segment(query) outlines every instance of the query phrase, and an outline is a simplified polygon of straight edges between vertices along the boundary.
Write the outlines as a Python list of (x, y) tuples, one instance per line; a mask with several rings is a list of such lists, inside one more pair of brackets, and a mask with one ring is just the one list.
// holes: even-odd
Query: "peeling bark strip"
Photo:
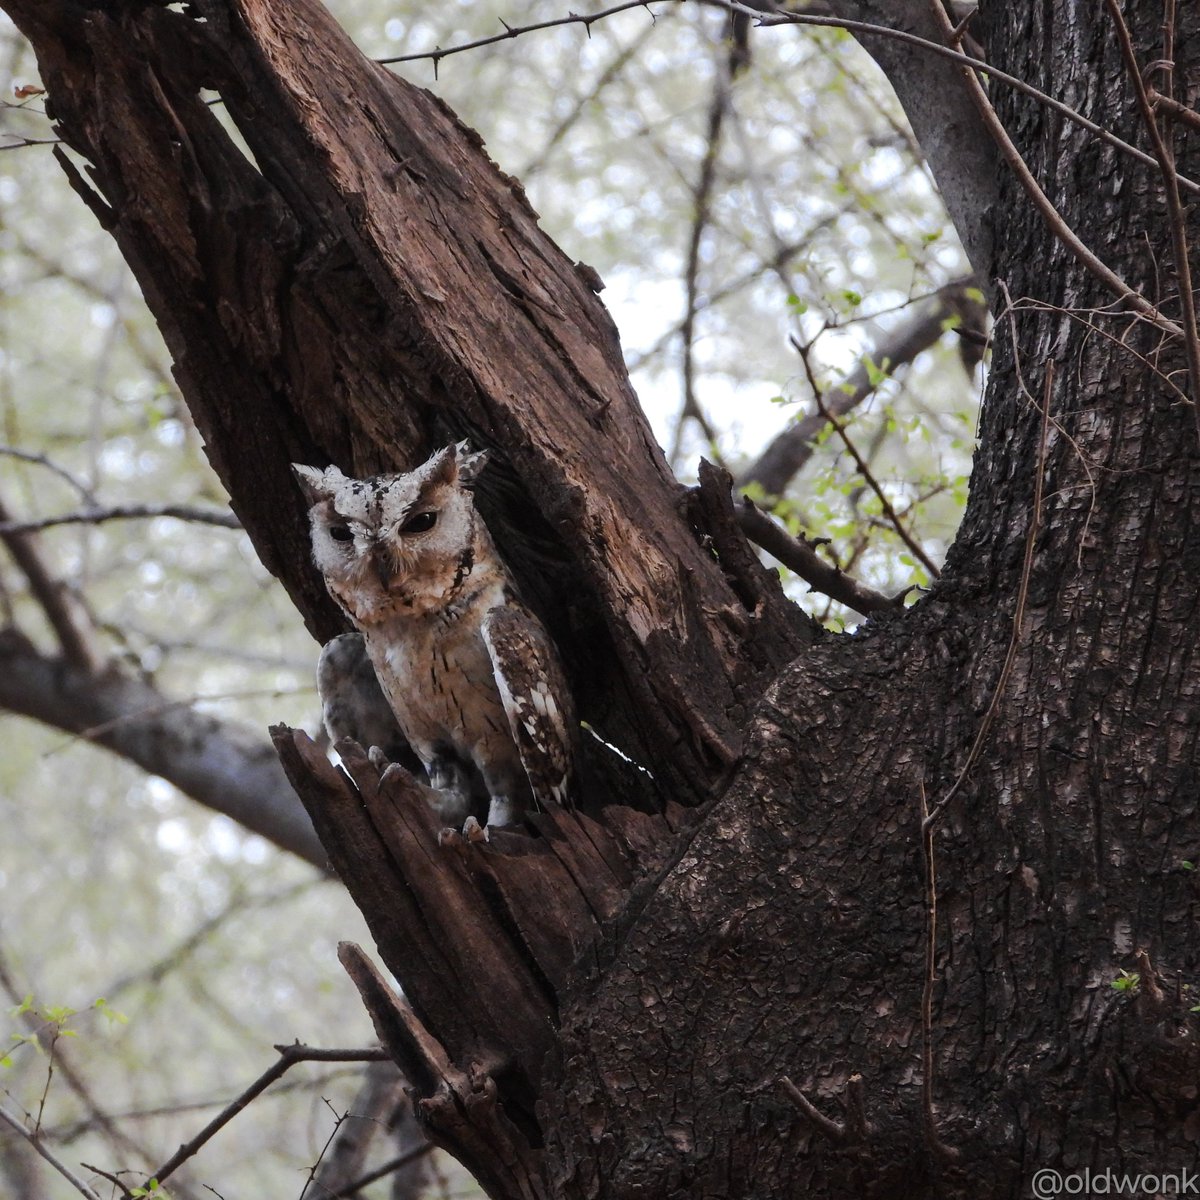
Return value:
[[(302, 508), (286, 464), (331, 461), (358, 474), (410, 466), (433, 443), (462, 435), (501, 451), (513, 495), (486, 512), (519, 577), (554, 606), (550, 624), (567, 651), (584, 717), (668, 784), (701, 798), (736, 760), (747, 705), (803, 642), (805, 626), (776, 590), (762, 614), (745, 614), (720, 568), (682, 519), (683, 499), (631, 391), (611, 318), (576, 266), (542, 233), (519, 185), (496, 169), (479, 142), (437, 99), (364, 58), (318, 3), (199, 0), (204, 22), (132, 0), (96, 7), (71, 0), (9, 0), (6, 8), (37, 48), (49, 105), (64, 141), (91, 164), (73, 180), (121, 245), (167, 338), (179, 380), (215, 466), (263, 560), (324, 638), (341, 626), (309, 562)], [(245, 157), (200, 98), (199, 88), (217, 89), (254, 157)], [(790, 637), (759, 636), (759, 615), (792, 629)]]

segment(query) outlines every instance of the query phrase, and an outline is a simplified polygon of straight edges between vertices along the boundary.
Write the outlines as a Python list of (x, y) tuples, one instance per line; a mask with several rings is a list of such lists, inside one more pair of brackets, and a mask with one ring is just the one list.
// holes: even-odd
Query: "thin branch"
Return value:
[(24, 1124), (9, 1114), (4, 1108), (0, 1106), (0, 1120), (22, 1138), (48, 1163), (66, 1179), (78, 1192), (89, 1200), (101, 1200), (100, 1196), (84, 1181), (60, 1160), (45, 1146), (40, 1138), (25, 1128)]
[(53, 138), (49, 139), (19, 138), (18, 140), (0, 145), (0, 151), (12, 150), (29, 146), (44, 145), (56, 145), (61, 144), (61, 139)]
[[(22, 1013), (22, 1021), (35, 1037), (50, 1061), (35, 1126), (35, 1133), (40, 1136), (42, 1132), (44, 1108), (54, 1070), (65, 1086), (79, 1101), (88, 1114), (88, 1123), (108, 1141), (111, 1149), (122, 1156), (133, 1156), (148, 1165), (153, 1160), (145, 1148), (126, 1134), (96, 1100), (90, 1087), (64, 1050), (59, 1034), (61, 1026), (44, 1018), (40, 1013), (30, 1010)], [(0, 950), (0, 985), (13, 1003), (19, 1006), (25, 989), (20, 986), (4, 953)], [(57, 1140), (64, 1142), (70, 1139), (60, 1133)]]
[(757, 507), (749, 497), (743, 496), (736, 510), (740, 527), (748, 538), (797, 574), (815, 590), (865, 616), (902, 608), (909, 589), (891, 598), (866, 586), (837, 567), (824, 561), (808, 542), (793, 536), (766, 513)]
[(1046, 452), (1050, 401), (1054, 377), (1054, 366), (1051, 360), (1047, 365), (1043, 393), (1038, 460), (1035, 477), (1033, 502), (1020, 581), (1017, 595), (1009, 644), (990, 702), (962, 769), (951, 788), (937, 805), (923, 818), (922, 827), (924, 831), (931, 831), (951, 801), (961, 789), (979, 756), (996, 714), (1016, 657), (1027, 599), (1036, 539), (1041, 526)]
[[(828, 390), (824, 399), (825, 408), (839, 417), (851, 412), (875, 392), (883, 370), (890, 377), (897, 368), (909, 364), (923, 351), (938, 342), (944, 334), (947, 316), (964, 311), (970, 303), (965, 294), (971, 280), (959, 279), (945, 286), (935, 294), (934, 303), (924, 308), (897, 329), (886, 335), (864, 355), (844, 384)], [(743, 472), (738, 482), (740, 488), (757, 482), (768, 495), (781, 495), (811, 456), (814, 444), (828, 423), (819, 411), (791, 423), (770, 442), (753, 464)], [(981, 303), (975, 306), (985, 318), (986, 306)], [(873, 372), (867, 366), (868, 361), (880, 369)]]
[(812, 371), (807, 347), (794, 337), (790, 340), (800, 355), (818, 410), (824, 419), (832, 426), (855, 463), (858, 472), (879, 501), (884, 515), (896, 533), (934, 579), (940, 578), (940, 571), (923, 549), (909, 533), (865, 460), (850, 437), (843, 422), (833, 414), (822, 398), (821, 391)]
[[(1200, 113), (1177, 101), (1171, 97), (1163, 94), (1153, 89), (1148, 89), (1148, 94), (1154, 106), (1160, 108), (1171, 116), (1200, 130)], [(1186, 187), (1189, 182), (1181, 178), (1180, 182)]]
[(846, 1131), (843, 1126), (825, 1116), (813, 1105), (788, 1076), (782, 1076), (779, 1082), (785, 1092), (794, 1105), (807, 1119), (813, 1125), (835, 1143), (840, 1143), (846, 1139)]
[(1200, 437), (1200, 339), (1192, 282), (1185, 214), (1179, 192), (1179, 179), (1172, 150), (1162, 137), (1142, 75), (1129, 30), (1116, 0), (1105, 0), (1116, 27), (1122, 53), (1162, 176), (1171, 234), (1176, 278), (1178, 282), (1185, 350), (1191, 387), (1194, 419)]
[(1070, 309), (1030, 297), (1025, 297), (1010, 304), (1014, 312), (1024, 309), (1055, 312), (1081, 324), (1090, 331), (1120, 347), (1123, 351), (1131, 355), (1145, 368), (1154, 375), (1184, 403), (1192, 403), (1191, 398), (1164, 372), (1147, 357), (1136, 350), (1123, 338), (1111, 333), (1093, 321), (1087, 319), (1081, 314), (1087, 312), (1106, 315), (1118, 315), (1108, 313), (1103, 309), (1081, 310)]
[(0, 445), (0, 455), (17, 459), (24, 462), (40, 466), (50, 471), (66, 482), (71, 488), (77, 492), (84, 503), (90, 505), (95, 504), (94, 495), (90, 488), (70, 472), (43, 454), (26, 451), (8, 445)]
[[(994, 65), (945, 45), (896, 28), (838, 17), (796, 12), (777, 12), (768, 16), (734, 0), (702, 0), (705, 4), (730, 11), (743, 12), (756, 16), (759, 25), (766, 27), (781, 25), (805, 25), (846, 30), (850, 33), (884, 37), (919, 48), (931, 54), (956, 62), (966, 68), (983, 73), (992, 81), (1002, 83), (1060, 114), (1126, 155), (1148, 166), (1157, 166), (1153, 157), (1094, 122), (1068, 105), (1020, 78), (998, 69)], [(1200, 194), (1200, 183), (1180, 177), (1181, 187)], [(952, 37), (955, 29), (947, 17), (944, 26)]]
[[(1114, 148), (1148, 166), (1156, 166), (1154, 158), (1091, 120), (1068, 105), (1025, 81), (998, 69), (985, 61), (942, 44), (896, 28), (811, 12), (776, 12), (767, 16), (759, 9), (731, 0), (702, 0), (706, 5), (753, 18), (758, 26), (769, 27), (786, 24), (842, 29), (852, 33), (886, 37), (921, 49), (931, 54), (957, 62), (1027, 95), (1085, 129)], [(629, 0), (593, 14), (570, 14), (566, 17), (520, 26), (506, 26), (504, 33), (446, 48), (436, 48), (432, 51), (375, 60), (383, 65), (428, 60), (433, 62), (435, 69), (443, 58), (545, 29), (581, 23), (589, 30), (597, 21), (633, 8), (645, 8), (653, 18), (651, 3), (681, 3), (685, 0)], [(1200, 194), (1200, 184), (1180, 176), (1180, 183), (1185, 189)], [(946, 20), (952, 36), (956, 28)]]
[(938, 1134), (934, 1104), (934, 1062), (932, 1040), (932, 1001), (936, 978), (936, 954), (937, 920), (936, 879), (933, 839), (934, 828), (929, 822), (928, 804), (923, 778), (919, 782), (922, 842), (925, 865), (926, 914), (925, 973), (921, 1006), (922, 1036), (922, 1089), (925, 1135), (928, 1146), (940, 1157), (948, 1161), (957, 1161), (960, 1157), (959, 1152), (943, 1143)]
[[(587, 92), (577, 97), (569, 113), (561, 118), (534, 157), (527, 161), (523, 167), (514, 173), (516, 177), (526, 182), (544, 167), (552, 152), (604, 90), (637, 55), (646, 45), (645, 37), (639, 36), (623, 46), (599, 74)], [(675, 16), (680, 9), (673, 9), (667, 16)], [(657, 28), (657, 20), (652, 27)]]
[(690, 418), (699, 425), (713, 455), (721, 466), (716, 436), (696, 397), (695, 384), (695, 325), (698, 309), (698, 281), (701, 243), (710, 222), (711, 201), (725, 118), (729, 108), (731, 79), (729, 62), (723, 57), (716, 65), (708, 114), (705, 149), (698, 180), (693, 191), (693, 215), (690, 228), (685, 270), (685, 314), (680, 328), (683, 362), (683, 405), (668, 459), (674, 464), (679, 454), (684, 423)]
[(241, 523), (235, 514), (183, 505), (167, 504), (128, 504), (103, 507), (95, 507), (32, 521), (0, 521), (0, 537), (17, 534), (25, 534), (68, 524), (97, 524), (120, 519), (148, 519), (167, 517), (183, 521), (231, 529), (242, 529)]
[(589, 33), (593, 24), (610, 16), (636, 8), (644, 8), (653, 20), (654, 16), (647, 0), (626, 0), (607, 9), (591, 14), (569, 14), (565, 17), (552, 19), (519, 27), (505, 25), (505, 32), (443, 49), (439, 47), (432, 51), (374, 60), (384, 66), (407, 62), (429, 60), (433, 62), (435, 70), (442, 59), (449, 56), (520, 37), (528, 33), (568, 25), (583, 24)]
[(366, 1186), (396, 1172), (433, 1152), (434, 1147), (430, 1142), (396, 1156), (343, 1187), (328, 1194), (327, 1200), (340, 1200), (357, 1195)]
[(280, 1058), (228, 1105), (191, 1140), (181, 1145), (173, 1156), (151, 1176), (161, 1184), (185, 1162), (192, 1157), (222, 1128), (241, 1112), (259, 1095), (297, 1063), (309, 1061), (330, 1062), (350, 1062), (383, 1060), (391, 1057), (380, 1048), (350, 1049), (320, 1049), (298, 1044), (275, 1046)]
[[(90, 626), (84, 611), (61, 580), (57, 579), (45, 562), (33, 537), (25, 533), (6, 533), (0, 524), (0, 539), (29, 583), (30, 591), (40, 606), (56, 636), (65, 659), (86, 674), (94, 674), (100, 669), (102, 658), (94, 643)], [(12, 517), (0, 499), (0, 523), (8, 524)]]

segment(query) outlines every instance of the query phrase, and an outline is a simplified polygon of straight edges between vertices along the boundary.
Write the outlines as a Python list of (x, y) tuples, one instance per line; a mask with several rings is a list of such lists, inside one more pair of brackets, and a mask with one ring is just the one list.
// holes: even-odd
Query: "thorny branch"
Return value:
[(595, 13), (585, 14), (570, 13), (565, 17), (552, 19), (519, 27), (510, 26), (501, 19), (506, 32), (443, 49), (439, 47), (432, 51), (375, 60), (383, 65), (389, 65), (406, 62), (428, 60), (433, 62), (435, 73), (442, 58), (519, 37), (531, 32), (573, 24), (582, 24), (590, 34), (591, 25), (608, 17), (631, 9), (644, 8), (653, 20), (654, 14), (647, 0), (626, 0), (621, 3)]
[[(828, 390), (823, 401), (828, 411), (840, 417), (854, 410), (876, 390), (880, 372), (868, 370), (868, 361), (889, 374), (909, 363), (944, 335), (948, 315), (966, 313), (959, 336), (976, 337), (975, 328), (986, 319), (986, 308), (982, 301), (974, 305), (965, 295), (970, 279), (953, 281), (938, 291), (930, 304), (901, 326), (881, 339), (862, 360), (842, 385)], [(772, 440), (738, 480), (738, 487), (758, 483), (768, 495), (781, 495), (811, 456), (814, 443), (828, 422), (819, 411), (791, 423)]]
[[(885, 37), (916, 47), (928, 53), (954, 61), (1026, 95), (1063, 116), (1126, 155), (1148, 166), (1157, 166), (1155, 158), (1088, 118), (1070, 106), (1029, 83), (971, 55), (900, 29), (816, 12), (777, 11), (767, 14), (758, 8), (732, 0), (702, 0), (706, 5), (751, 18), (760, 26), (797, 25), (841, 29), (856, 34)], [(430, 60), (436, 67), (446, 57), (546, 29), (576, 24), (582, 25), (590, 32), (592, 25), (608, 17), (636, 8), (643, 8), (653, 17), (652, 4), (681, 3), (685, 0), (628, 0), (595, 13), (585, 14), (569, 13), (566, 17), (520, 26), (505, 25), (505, 32), (445, 48), (376, 60), (384, 65)], [(1186, 119), (1200, 120), (1200, 116), (1173, 101), (1167, 101), (1167, 107)], [(1180, 176), (1180, 186), (1200, 195), (1200, 183)], [(947, 19), (946, 24), (951, 37), (955, 37), (957, 30)]]

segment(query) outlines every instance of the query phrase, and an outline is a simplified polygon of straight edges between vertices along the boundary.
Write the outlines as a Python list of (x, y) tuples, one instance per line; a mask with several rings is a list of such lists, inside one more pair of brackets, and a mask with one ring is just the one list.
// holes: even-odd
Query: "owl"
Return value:
[(324, 469), (292, 465), (308, 501), (313, 557), (331, 595), (359, 631), (374, 672), (400, 728), (441, 799), (439, 810), (444, 821), (459, 824), (474, 816), (492, 826), (510, 825), (529, 808), (569, 799), (578, 724), (555, 648), (540, 621), (525, 607), (474, 504), (471, 486), (485, 463), (486, 452), (470, 453), (465, 442), (446, 447), (413, 471), (355, 481), (335, 467)]

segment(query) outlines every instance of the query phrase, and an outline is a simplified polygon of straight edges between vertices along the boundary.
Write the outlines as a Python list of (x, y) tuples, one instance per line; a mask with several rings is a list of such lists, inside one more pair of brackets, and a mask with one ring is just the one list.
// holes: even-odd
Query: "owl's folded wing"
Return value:
[(494, 674), (507, 719), (536, 802), (566, 804), (570, 796), (575, 740), (578, 728), (570, 693), (551, 639), (536, 619), (515, 604), (491, 609), (483, 621), (482, 635), (492, 661)]

